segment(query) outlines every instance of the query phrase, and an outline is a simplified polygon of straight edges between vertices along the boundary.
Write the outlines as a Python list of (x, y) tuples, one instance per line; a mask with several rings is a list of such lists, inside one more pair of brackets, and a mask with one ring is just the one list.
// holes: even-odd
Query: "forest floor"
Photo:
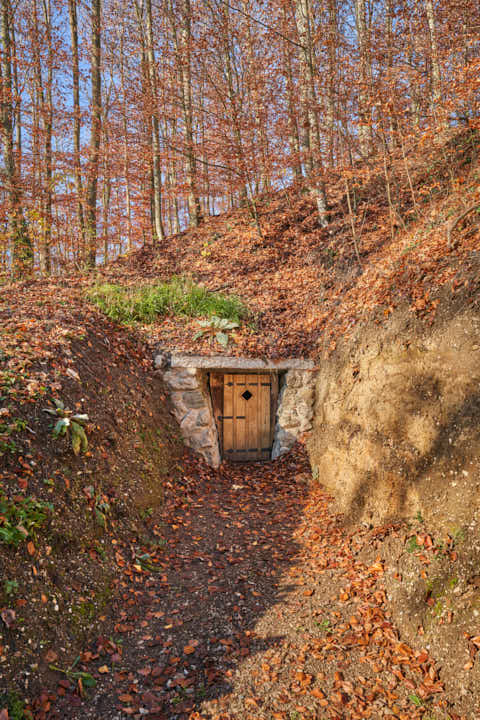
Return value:
[[(320, 485), (311, 484), (308, 460), (300, 447), (274, 464), (224, 465), (216, 472), (187, 457), (182, 482), (165, 502), (164, 529), (165, 544), (154, 559), (155, 573), (119, 555), (124, 574), (123, 593), (117, 609), (114, 643), (101, 640), (84, 652), (77, 669), (95, 678), (98, 686), (81, 699), (77, 684), (60, 677), (54, 711), (45, 715), (79, 720), (132, 718), (246, 720), (291, 720), (380, 718), (446, 720), (460, 718), (449, 710), (433, 659), (424, 651), (415, 651), (401, 641), (385, 607), (384, 566), (378, 559), (371, 564), (361, 557), (390, 533), (398, 533), (397, 525), (369, 531), (362, 527), (347, 532)], [(55, 694), (42, 699), (48, 706)]]

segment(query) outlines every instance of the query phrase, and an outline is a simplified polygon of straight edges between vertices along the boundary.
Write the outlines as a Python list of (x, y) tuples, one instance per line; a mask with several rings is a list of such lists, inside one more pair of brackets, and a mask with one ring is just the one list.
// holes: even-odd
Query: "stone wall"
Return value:
[(194, 367), (170, 369), (163, 373), (163, 378), (170, 390), (175, 417), (179, 423), (183, 438), (186, 445), (199, 453), (211, 467), (218, 467), (221, 461), (220, 456), (218, 438), (210, 397), (206, 384), (206, 375)]
[(291, 369), (283, 377), (283, 381), (279, 396), (277, 416), (272, 453), (272, 460), (290, 450), (298, 438), (312, 428), (315, 387), (315, 373), (311, 371), (305, 371)]
[[(210, 358), (177, 356), (168, 357), (159, 353), (155, 359), (155, 365), (163, 374), (163, 378), (169, 389), (175, 416), (179, 424), (185, 444), (200, 454), (212, 467), (218, 467), (221, 461), (219, 442), (207, 380), (208, 369), (226, 370), (287, 370), (281, 377), (282, 381), (279, 396), (272, 454), (272, 460), (289, 451), (299, 437), (312, 428), (315, 382), (315, 375), (312, 361), (295, 359), (275, 363), (245, 358), (230, 358), (214, 357)], [(191, 362), (193, 366), (187, 366), (185, 362)]]

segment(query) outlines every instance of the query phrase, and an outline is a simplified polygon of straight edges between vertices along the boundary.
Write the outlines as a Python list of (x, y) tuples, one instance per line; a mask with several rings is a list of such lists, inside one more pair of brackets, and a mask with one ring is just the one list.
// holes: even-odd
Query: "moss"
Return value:
[(17, 693), (13, 691), (8, 691), (0, 695), (0, 709), (8, 709), (8, 716), (9, 720), (23, 720), (30, 716), (26, 716), (24, 702), (20, 699)]
[(111, 583), (111, 576), (106, 576), (104, 584), (95, 594), (94, 598), (88, 600), (84, 599), (80, 601), (72, 606), (70, 629), (75, 638), (83, 641), (87, 639), (94, 628), (100, 617), (111, 603), (113, 596), (113, 591)]

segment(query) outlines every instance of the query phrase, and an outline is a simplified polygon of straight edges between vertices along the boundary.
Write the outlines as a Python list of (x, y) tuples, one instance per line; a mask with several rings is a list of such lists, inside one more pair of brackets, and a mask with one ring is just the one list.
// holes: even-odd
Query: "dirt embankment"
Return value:
[[(142, 556), (163, 540), (157, 523), (165, 489), (175, 476), (182, 448), (160, 379), (152, 375), (148, 351), (134, 335), (103, 320), (85, 306), (63, 303), (60, 290), (49, 298), (47, 286), (30, 288), (14, 287), (10, 299), (3, 298), (0, 355), (0, 565), (0, 708), (9, 707), (14, 718), (16, 697), (37, 696), (42, 689), (50, 686), (48, 665), (66, 670), (93, 639), (111, 637), (116, 601), (122, 589), (122, 574), (135, 554)], [(75, 456), (69, 434), (55, 438), (52, 432), (56, 420), (74, 413), (89, 415), (85, 427), (89, 448)], [(44, 411), (54, 408), (54, 398), (65, 406), (56, 419)], [(50, 673), (50, 680), (63, 676)], [(44, 694), (44, 706), (50, 702)]]
[(476, 658), (480, 637), (480, 508), (480, 293), (478, 283), (480, 262), (478, 256), (472, 264), (470, 274), (463, 274), (456, 293), (441, 296), (437, 317), (431, 326), (424, 323), (407, 311), (397, 311), (382, 329), (373, 323), (338, 345), (336, 352), (319, 361), (315, 425), (308, 445), (314, 476), (332, 492), (348, 522), (387, 526), (401, 520), (401, 531), (375, 549), (374, 556), (381, 554), (387, 563), (386, 584), (388, 602), (396, 624), (406, 642), (429, 649), (442, 666), (442, 675), (459, 711), (469, 713), (480, 693), (480, 664)]

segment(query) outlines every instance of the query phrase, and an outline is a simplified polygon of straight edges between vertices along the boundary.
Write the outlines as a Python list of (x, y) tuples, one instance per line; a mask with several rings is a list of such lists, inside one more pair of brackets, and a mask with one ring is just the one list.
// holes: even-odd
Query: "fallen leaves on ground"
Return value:
[[(383, 582), (385, 567), (379, 559), (367, 565), (359, 559), (359, 553), (376, 535), (363, 527), (348, 532), (331, 509), (331, 498), (318, 486), (304, 483), (308, 465), (302, 449), (298, 449), (274, 464), (225, 465), (216, 473), (188, 455), (180, 485), (170, 488), (165, 507), (162, 547), (149, 557), (159, 572), (142, 569), (124, 548), (117, 552), (123, 559), (120, 603), (113, 645), (101, 639), (78, 668), (97, 677), (98, 687), (90, 699), (81, 699), (73, 686), (57, 703), (57, 716), (81, 720), (94, 717), (110, 720), (122, 717), (189, 720), (312, 720), (317, 717), (338, 720), (384, 719), (419, 720), (428, 712), (446, 712), (452, 720), (459, 719), (448, 707), (438, 669), (426, 650), (415, 650), (402, 641), (387, 612)], [(396, 526), (381, 529), (384, 535), (397, 532)], [(242, 484), (242, 493), (232, 488)]]

